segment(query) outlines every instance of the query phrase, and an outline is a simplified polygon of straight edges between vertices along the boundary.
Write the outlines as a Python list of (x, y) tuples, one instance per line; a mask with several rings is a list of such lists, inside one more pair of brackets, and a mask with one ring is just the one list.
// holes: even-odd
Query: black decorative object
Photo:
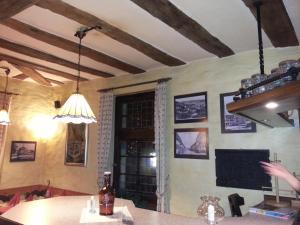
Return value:
[(61, 102), (59, 100), (55, 100), (57, 101), (54, 101), (54, 106), (56, 109), (61, 108)]
[(228, 196), (229, 203), (232, 217), (238, 216), (236, 217), (241, 217), (242, 215), (241, 211), (240, 206), (245, 204), (244, 202), (244, 198), (240, 196), (236, 193), (234, 194), (232, 194)]
[(197, 93), (182, 95), (174, 96), (174, 117), (175, 123), (183, 123), (200, 122), (207, 121), (207, 92), (199, 92), (201, 93)]
[(220, 94), (220, 103), (221, 129), (221, 133), (245, 133), (256, 132), (256, 124), (250, 120), (238, 115), (234, 114), (228, 112), (225, 105), (231, 102), (235, 100), (234, 99), (236, 92), (228, 92), (230, 93), (226, 93)]
[(217, 149), (215, 150), (216, 160), (216, 186), (250, 189), (257, 190), (267, 190), (262, 187), (272, 187), (271, 181), (271, 177), (265, 173), (261, 166), (259, 162), (262, 161), (269, 162), (269, 150), (257, 150), (259, 149), (247, 150)]

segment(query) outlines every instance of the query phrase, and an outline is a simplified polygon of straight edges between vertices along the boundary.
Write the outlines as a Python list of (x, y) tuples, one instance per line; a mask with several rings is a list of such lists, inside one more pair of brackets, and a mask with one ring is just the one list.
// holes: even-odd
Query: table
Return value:
[[(3, 217), (26, 225), (84, 225), (84, 223), (79, 224), (82, 208), (86, 207), (86, 203), (90, 196), (62, 196), (60, 197), (56, 197), (28, 202), (21, 203), (11, 209), (2, 215)], [(133, 205), (132, 201), (117, 198), (115, 201), (115, 206), (127, 206), (134, 220), (134, 225), (206, 225), (205, 221), (199, 218), (191, 218), (182, 216), (166, 214), (154, 211), (137, 208)], [(237, 218), (227, 217), (222, 220), (218, 225), (293, 225), (293, 220), (284, 221), (272, 218), (256, 215), (248, 215), (246, 216)], [(93, 223), (93, 225), (112, 225), (115, 223)], [(95, 197), (97, 202), (99, 200)]]

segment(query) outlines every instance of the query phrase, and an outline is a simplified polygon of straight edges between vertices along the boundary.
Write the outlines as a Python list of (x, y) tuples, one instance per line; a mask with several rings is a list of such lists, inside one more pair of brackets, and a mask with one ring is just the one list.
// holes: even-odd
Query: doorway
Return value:
[(156, 190), (156, 158), (154, 146), (154, 92), (149, 92), (116, 97), (115, 133), (114, 169), (114, 186), (116, 189), (116, 196), (122, 198), (129, 199), (133, 201), (136, 207), (148, 209), (156, 210), (156, 203), (157, 199), (155, 194)]

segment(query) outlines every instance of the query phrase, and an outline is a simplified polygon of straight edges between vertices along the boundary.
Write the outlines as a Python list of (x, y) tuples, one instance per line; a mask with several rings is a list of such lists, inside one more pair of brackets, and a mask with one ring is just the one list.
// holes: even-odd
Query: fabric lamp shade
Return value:
[(66, 123), (72, 123), (76, 124), (85, 123), (87, 124), (95, 122), (96, 124), (96, 118), (84, 96), (79, 93), (80, 68), (81, 50), (82, 45), (81, 44), (83, 38), (86, 34), (89, 31), (96, 28), (97, 27), (92, 27), (90, 28), (83, 28), (79, 30), (75, 33), (75, 36), (79, 38), (78, 53), (78, 73), (76, 85), (76, 92), (70, 96), (63, 106), (59, 111), (59, 113), (53, 118), (56, 120)]
[(78, 93), (73, 93), (68, 99), (59, 111), (57, 115), (53, 118), (56, 120), (66, 123), (75, 123), (73, 124), (88, 123), (97, 122), (96, 118), (89, 105), (84, 96)]
[(3, 125), (9, 125), (10, 121), (8, 112), (6, 111), (8, 110), (2, 109), (0, 112), (0, 124)]

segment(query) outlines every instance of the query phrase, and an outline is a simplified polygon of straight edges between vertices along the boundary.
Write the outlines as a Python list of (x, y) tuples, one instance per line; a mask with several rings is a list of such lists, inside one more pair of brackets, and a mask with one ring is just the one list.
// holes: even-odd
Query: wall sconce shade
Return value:
[(10, 69), (6, 67), (0, 67), (0, 68), (5, 70), (6, 77), (6, 81), (4, 93), (3, 105), (1, 110), (0, 111), (0, 124), (3, 125), (9, 125), (10, 123), (9, 115), (7, 110), (5, 108), (7, 92), (8, 82), (8, 74), (10, 73)]
[(0, 124), (3, 125), (9, 125), (10, 121), (9, 116), (7, 110), (3, 109), (0, 111)]
[(59, 111), (59, 113), (53, 118), (55, 119), (62, 122), (67, 123), (73, 123), (77, 124), (82, 123), (88, 123), (97, 122), (95, 116), (86, 100), (84, 96), (79, 93), (73, 93), (68, 99), (63, 106)]

